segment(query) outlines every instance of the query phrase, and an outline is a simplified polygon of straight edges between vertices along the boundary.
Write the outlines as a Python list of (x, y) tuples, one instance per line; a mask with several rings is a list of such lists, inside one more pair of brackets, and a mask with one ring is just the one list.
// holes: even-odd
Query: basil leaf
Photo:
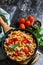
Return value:
[(43, 45), (43, 40), (41, 39), (40, 38), (39, 44), (42, 45)]
[(19, 47), (19, 44), (13, 44), (8, 47), (12, 49), (15, 50), (18, 45)]
[[(28, 27), (27, 30), (31, 30), (29, 31), (33, 32), (33, 34), (37, 37), (39, 44), (39, 45), (43, 45), (43, 40), (41, 40), (41, 37), (43, 37), (43, 32), (41, 35), (40, 33), (43, 29), (43, 28), (39, 27), (41, 28), (36, 28), (34, 31), (32, 27)], [(39, 40), (40, 38), (40, 42)]]

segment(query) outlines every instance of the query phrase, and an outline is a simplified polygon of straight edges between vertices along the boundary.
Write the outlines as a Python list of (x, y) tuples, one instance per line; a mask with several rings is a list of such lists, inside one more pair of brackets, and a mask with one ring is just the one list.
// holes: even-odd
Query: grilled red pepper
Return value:
[(17, 56), (19, 55), (17, 51), (14, 55)]
[(10, 40), (5, 44), (10, 45), (14, 43), (12, 40)]
[(29, 50), (25, 48), (24, 50), (23, 50), (25, 54), (29, 54), (28, 53)]
[(13, 38), (14, 43), (16, 41), (18, 41), (18, 38)]
[(16, 38), (12, 38), (14, 39), (11, 39), (5, 44), (10, 45), (16, 42), (17, 41), (19, 40)]
[(28, 43), (28, 41), (29, 40), (25, 39), (21, 41), (24, 43)]

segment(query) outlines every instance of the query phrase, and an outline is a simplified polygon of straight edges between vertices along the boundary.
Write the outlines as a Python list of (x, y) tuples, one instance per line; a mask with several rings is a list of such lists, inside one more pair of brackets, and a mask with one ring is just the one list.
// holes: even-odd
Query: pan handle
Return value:
[[(1, 17), (0, 18), (0, 24), (3, 28), (5, 33), (5, 36), (9, 30), (13, 30), (14, 28), (7, 25)], [(2, 47), (1, 41), (0, 43), (0, 47)]]
[(3, 28), (5, 33), (11, 29), (13, 29), (13, 28), (7, 25), (1, 17), (0, 18), (0, 24)]

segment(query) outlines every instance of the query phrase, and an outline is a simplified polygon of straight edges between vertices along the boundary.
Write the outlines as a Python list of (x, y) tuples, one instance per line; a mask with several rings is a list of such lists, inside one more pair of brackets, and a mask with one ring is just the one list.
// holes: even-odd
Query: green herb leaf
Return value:
[(19, 47), (19, 44), (13, 44), (8, 47), (12, 49), (15, 50), (18, 45)]
[(40, 38), (39, 44), (42, 45), (43, 45), (43, 40), (41, 39)]
[[(43, 40), (40, 38), (43, 37), (43, 32), (41, 35), (40, 33), (43, 29), (43, 28), (39, 27), (41, 28), (36, 28), (34, 31), (32, 27), (28, 27), (27, 30), (31, 30), (29, 31), (33, 32), (33, 34), (37, 37), (39, 44), (39, 45), (43, 45)], [(39, 39), (40, 39), (40, 40), (39, 41)]]

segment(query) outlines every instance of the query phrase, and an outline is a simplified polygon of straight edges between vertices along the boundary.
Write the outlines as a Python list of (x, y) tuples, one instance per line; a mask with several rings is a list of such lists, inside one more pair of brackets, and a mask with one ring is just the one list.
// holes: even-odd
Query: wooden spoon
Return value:
[(0, 16), (0, 24), (3, 28), (5, 32), (5, 33), (11, 29), (13, 29), (13, 27), (8, 26)]

